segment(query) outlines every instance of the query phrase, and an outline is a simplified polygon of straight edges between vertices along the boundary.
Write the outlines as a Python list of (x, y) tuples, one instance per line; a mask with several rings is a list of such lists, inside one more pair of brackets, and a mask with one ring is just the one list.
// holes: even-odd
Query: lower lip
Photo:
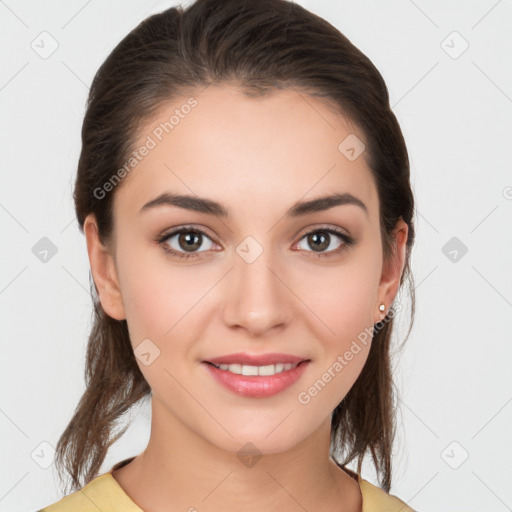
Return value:
[(304, 361), (297, 366), (289, 370), (270, 376), (250, 376), (235, 374), (229, 371), (217, 368), (211, 364), (204, 362), (210, 372), (216, 380), (230, 390), (238, 395), (246, 397), (260, 398), (269, 397), (277, 394), (289, 387), (301, 377), (310, 361)]

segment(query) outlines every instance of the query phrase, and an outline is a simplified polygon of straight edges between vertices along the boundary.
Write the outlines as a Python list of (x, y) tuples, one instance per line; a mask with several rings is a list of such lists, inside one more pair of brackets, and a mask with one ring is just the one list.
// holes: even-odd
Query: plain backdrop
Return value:
[[(511, 1), (414, 1), (296, 0), (300, 4), (331, 22), (374, 62), (387, 83), (393, 108), (407, 141), (417, 210), (416, 219), (417, 241), (411, 258), (416, 282), (417, 312), (413, 330), (396, 363), (396, 383), (402, 390), (392, 492), (420, 511), (503, 511), (512, 509), (512, 440), (511, 324), (512, 302), (512, 68)], [(170, 1), (0, 1), (0, 102), (1, 158), (0, 219), (2, 244), (0, 274), (1, 341), (0, 466), (0, 511), (30, 512), (60, 499), (52, 452), (84, 389), (84, 354), (91, 316), (89, 269), (84, 236), (79, 233), (73, 210), (72, 191), (80, 147), (80, 132), (89, 85), (95, 72), (116, 44), (144, 18), (176, 4)], [(143, 451), (149, 437), (150, 409), (142, 406), (126, 418), (132, 423), (124, 437), (112, 448), (102, 469), (107, 472), (115, 462)], [(364, 464), (363, 477), (376, 483), (371, 464)], [(37, 257), (42, 245), (50, 251), (46, 262)], [(407, 326), (406, 309), (399, 323)]]

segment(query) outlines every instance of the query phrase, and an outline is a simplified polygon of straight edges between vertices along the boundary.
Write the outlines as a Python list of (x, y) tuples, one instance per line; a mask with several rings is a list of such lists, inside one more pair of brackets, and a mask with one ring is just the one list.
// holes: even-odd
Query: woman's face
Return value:
[[(234, 86), (211, 86), (202, 92), (168, 103), (139, 133), (136, 157), (124, 182), (115, 189), (112, 280), (119, 289), (119, 299), (107, 288), (101, 300), (105, 311), (116, 319), (126, 319), (138, 364), (153, 392), (153, 422), (173, 421), (219, 447), (236, 452), (249, 441), (263, 453), (281, 452), (303, 441), (323, 426), (360, 374), (369, 352), (371, 328), (385, 315), (377, 308), (382, 301), (388, 308), (395, 296), (397, 283), (384, 279), (377, 191), (361, 145), (365, 137), (318, 100), (289, 89), (258, 98), (246, 98)], [(307, 208), (299, 205), (337, 194), (347, 201), (322, 201)], [(279, 372), (289, 356), (303, 362), (295, 369)], [(208, 362), (214, 359), (236, 365), (217, 370)], [(277, 354), (273, 359), (254, 361), (250, 357)], [(172, 203), (171, 196), (189, 196)], [(172, 233), (186, 227), (183, 234)]]

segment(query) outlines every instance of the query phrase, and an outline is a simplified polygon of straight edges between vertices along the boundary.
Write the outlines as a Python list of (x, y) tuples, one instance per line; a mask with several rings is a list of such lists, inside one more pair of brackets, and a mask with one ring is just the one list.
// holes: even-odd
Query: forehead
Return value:
[(366, 143), (364, 134), (352, 123), (323, 102), (297, 89), (275, 90), (269, 94), (257, 97), (247, 97), (235, 86), (211, 85), (203, 90), (194, 90), (188, 95), (181, 96), (161, 105), (156, 114), (139, 128), (135, 150), (147, 147), (116, 194), (116, 201), (124, 208), (140, 209), (144, 203), (164, 192), (181, 193), (209, 197), (237, 208), (274, 209), (280, 203), (284, 208), (300, 199), (309, 199), (330, 193), (351, 193), (365, 201), (370, 213), (378, 207), (375, 185), (363, 151), (355, 160), (352, 146), (358, 154)]

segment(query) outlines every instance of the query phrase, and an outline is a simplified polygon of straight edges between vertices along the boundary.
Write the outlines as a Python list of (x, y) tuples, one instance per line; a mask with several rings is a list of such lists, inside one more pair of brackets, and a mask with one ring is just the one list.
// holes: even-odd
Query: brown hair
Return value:
[[(378, 190), (383, 253), (385, 258), (393, 257), (392, 233), (400, 217), (409, 225), (406, 261), (400, 284), (409, 277), (411, 304), (410, 332), (414, 316), (414, 290), (409, 258), (414, 240), (414, 201), (409, 179), (409, 164), (406, 146), (398, 123), (390, 108), (388, 92), (383, 78), (368, 58), (331, 24), (296, 4), (285, 0), (198, 0), (186, 8), (172, 8), (146, 18), (120, 42), (97, 71), (91, 86), (82, 129), (82, 143), (74, 194), (77, 218), (82, 232), (85, 217), (91, 212), (96, 216), (101, 241), (106, 243), (111, 235), (113, 192), (101, 197), (93, 192), (102, 187), (123, 164), (135, 143), (138, 129), (164, 103), (194, 87), (235, 81), (249, 97), (288, 87), (299, 88), (312, 96), (322, 98), (362, 129), (367, 139), (365, 154)], [(71, 475), (72, 490), (77, 490), (97, 476), (109, 448), (126, 430), (127, 426), (114, 436), (114, 428), (124, 413), (141, 400), (151, 398), (151, 390), (136, 363), (125, 320), (118, 321), (105, 314), (98, 300), (98, 291), (90, 275), (95, 320), (88, 340), (85, 374), (86, 388), (68, 425), (58, 441), (56, 463), (61, 479), (65, 469)], [(352, 388), (332, 413), (331, 453), (345, 451), (345, 465), (357, 457), (359, 475), (364, 455), (370, 450), (383, 489), (390, 490), (392, 445), (395, 434), (396, 390), (392, 381), (390, 343), (393, 325), (390, 313), (378, 329), (374, 327), (374, 337), (365, 366)]]

